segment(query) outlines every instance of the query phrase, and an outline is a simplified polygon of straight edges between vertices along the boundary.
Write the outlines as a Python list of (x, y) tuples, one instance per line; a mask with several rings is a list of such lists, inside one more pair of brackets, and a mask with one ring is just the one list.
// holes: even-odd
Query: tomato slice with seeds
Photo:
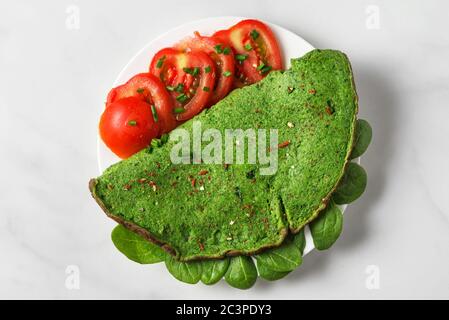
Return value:
[(150, 105), (138, 97), (132, 96), (116, 100), (108, 105), (101, 117), (99, 125), (100, 136), (106, 145), (118, 156), (123, 159), (129, 157), (149, 145), (152, 139), (158, 136), (160, 131), (160, 126), (158, 122), (155, 122), (151, 111)]
[(170, 96), (166, 90), (164, 84), (155, 76), (149, 73), (142, 73), (136, 75), (124, 84), (112, 89), (108, 95), (106, 104), (107, 106), (118, 100), (128, 97), (135, 97), (150, 104), (153, 112), (154, 116), (156, 122), (161, 121), (161, 130), (160, 134), (166, 133), (174, 129), (178, 124), (176, 120), (173, 108), (173, 104)]
[(233, 86), (233, 78), (235, 67), (234, 55), (232, 50), (229, 45), (212, 37), (201, 36), (199, 32), (195, 32), (193, 37), (187, 38), (183, 40), (176, 45), (176, 48), (184, 52), (205, 52), (214, 62), (216, 70), (216, 79), (215, 86), (209, 101), (208, 106), (213, 105), (225, 97), (229, 93)]
[(257, 82), (264, 78), (271, 70), (279, 70), (283, 69), (280, 48), (273, 32), (267, 25), (258, 20), (248, 19), (238, 23), (227, 30), (220, 30), (212, 36), (220, 41), (224, 41), (231, 45), (234, 51), (236, 63), (236, 70), (237, 86), (241, 86)]
[(205, 52), (183, 52), (174, 48), (165, 48), (158, 52), (153, 58), (150, 65), (150, 73), (158, 77), (165, 85), (171, 95), (174, 106), (177, 121), (185, 121), (191, 118), (200, 112), (206, 107), (211, 96), (215, 83), (216, 72), (214, 62)]

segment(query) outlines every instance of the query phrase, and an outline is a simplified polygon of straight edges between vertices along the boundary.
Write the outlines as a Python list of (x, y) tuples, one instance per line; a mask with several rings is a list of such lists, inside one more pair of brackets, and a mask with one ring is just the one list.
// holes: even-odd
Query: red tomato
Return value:
[(149, 145), (152, 139), (158, 136), (160, 132), (160, 128), (159, 123), (154, 121), (150, 105), (137, 97), (125, 97), (109, 104), (103, 113), (100, 120), (99, 127), (100, 135), (105, 144), (118, 156), (123, 159), (129, 157)]
[(109, 92), (107, 99), (107, 105), (108, 105), (120, 99), (127, 97), (136, 97), (154, 106), (156, 115), (154, 118), (156, 122), (160, 121), (161, 134), (169, 132), (177, 126), (177, 122), (175, 118), (172, 101), (170, 96), (167, 92), (163, 83), (155, 76), (149, 73), (141, 73), (131, 78), (128, 82), (113, 89)]
[(166, 87), (171, 93), (174, 105), (174, 109), (177, 121), (184, 121), (190, 119), (201, 111), (207, 104), (214, 88), (216, 74), (213, 60), (206, 54), (202, 52), (182, 52), (173, 48), (165, 48), (158, 52), (153, 58), (150, 65), (150, 72), (162, 80)]
[(212, 36), (220, 41), (224, 41), (230, 44), (235, 51), (236, 69), (236, 76), (239, 82), (238, 86), (254, 83), (260, 81), (269, 71), (282, 69), (282, 60), (279, 46), (273, 33), (269, 27), (263, 23), (257, 20), (248, 19), (238, 23), (227, 30), (220, 30)]
[(204, 52), (214, 61), (217, 75), (216, 80), (215, 87), (208, 103), (209, 106), (213, 105), (225, 97), (232, 88), (234, 80), (233, 81), (234, 76), (235, 64), (234, 55), (230, 47), (224, 43), (212, 37), (201, 36), (198, 32), (195, 32), (195, 36), (184, 40), (177, 44), (176, 47), (182, 51), (187, 52)]

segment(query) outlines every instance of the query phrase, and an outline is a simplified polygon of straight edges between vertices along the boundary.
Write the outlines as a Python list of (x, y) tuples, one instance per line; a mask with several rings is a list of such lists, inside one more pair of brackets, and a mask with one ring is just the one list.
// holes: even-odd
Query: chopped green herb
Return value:
[(224, 73), (223, 71), (223, 76), (228, 77), (232, 74), (230, 71), (225, 71)]
[(144, 92), (144, 88), (139, 88), (135, 91), (137, 91), (137, 93), (142, 94)]
[(223, 49), (223, 53), (224, 55), (228, 55), (231, 51), (229, 47), (227, 47)]
[(259, 71), (263, 69), (265, 66), (265, 64), (263, 62), (257, 67), (257, 71), (258, 69)]
[(151, 109), (154, 121), (157, 122), (158, 122), (158, 116), (157, 111), (154, 105), (151, 105)]
[(194, 69), (193, 67), (192, 76), (195, 76), (199, 74), (200, 68), (199, 67), (195, 67)]
[(165, 55), (163, 56), (157, 61), (157, 65), (156, 66), (157, 68), (161, 68), (166, 57)]
[(211, 68), (212, 67), (208, 66), (206, 67), (205, 67), (204, 71), (206, 72), (204, 73), (208, 73), (211, 72)]
[(263, 74), (268, 72), (273, 68), (270, 66), (265, 66), (259, 71)]
[(248, 43), (244, 46), (245, 50), (249, 51), (252, 50), (252, 47), (250, 43)]
[(243, 61), (247, 59), (248, 55), (240, 54), (238, 54), (235, 56), (236, 60), (241, 61)]
[(205, 86), (204, 88), (203, 86), (203, 91), (208, 92), (210, 91), (209, 87)]
[(167, 90), (172, 92), (173, 91), (175, 90), (175, 87), (171, 86), (166, 86), (166, 88)]
[(193, 73), (193, 69), (191, 68), (184, 67), (183, 70), (185, 73), (192, 74)]
[(223, 52), (222, 47), (221, 43), (220, 45), (219, 43), (218, 45), (214, 46), (216, 53), (220, 54), (221, 53)]
[(185, 112), (185, 109), (183, 108), (177, 107), (179, 108), (175, 108), (174, 111), (175, 114), (179, 114)]
[(162, 135), (160, 139), (162, 144), (164, 144), (168, 141), (169, 137), (170, 136), (166, 133), (162, 134)]
[(251, 36), (253, 40), (256, 40), (259, 36), (259, 32), (258, 34), (257, 30), (253, 29), (250, 33), (250, 37)]
[(151, 144), (152, 147), (155, 148), (159, 147), (161, 146), (161, 142), (160, 140), (155, 138), (156, 139), (152, 139)]
[(175, 91), (179, 93), (183, 93), (184, 91), (184, 85), (181, 83), (179, 83), (174, 89)]
[(184, 101), (188, 100), (188, 96), (183, 93), (179, 95), (176, 98), (177, 101), (182, 102), (186, 102)]
[(128, 120), (128, 125), (131, 126), (136, 126), (137, 124), (138, 123), (134, 120), (130, 120), (129, 122)]

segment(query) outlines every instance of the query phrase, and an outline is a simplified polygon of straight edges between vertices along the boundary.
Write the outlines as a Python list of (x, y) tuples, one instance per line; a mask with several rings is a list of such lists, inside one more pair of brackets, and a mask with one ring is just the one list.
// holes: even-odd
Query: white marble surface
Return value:
[[(4, 147), (0, 163), (0, 298), (131, 298), (144, 299), (167, 298), (272, 298), (276, 299), (347, 298), (449, 298), (449, 104), (449, 3), (444, 1), (297, 1), (168, 1), (151, 5), (151, 1), (27, 1), (5, 0), (0, 2), (0, 140)], [(343, 235), (331, 250), (308, 254), (302, 267), (285, 279), (274, 283), (259, 282), (251, 290), (237, 291), (222, 283), (213, 287), (185, 285), (171, 278), (162, 265), (142, 266), (129, 262), (112, 245), (109, 235), (115, 223), (105, 218), (88, 193), (87, 180), (98, 173), (96, 157), (96, 128), (100, 107), (111, 84), (125, 63), (148, 41), (170, 28), (195, 19), (224, 15), (252, 16), (279, 24), (299, 34), (317, 47), (341, 49), (348, 53), (353, 63), (360, 100), (361, 116), (369, 120), (374, 130), (374, 140), (362, 162), (370, 177), (366, 194), (346, 211)], [(80, 269), (80, 289), (70, 290), (66, 287), (66, 267), (74, 264)], [(67, 9), (71, 4), (80, 9), (80, 30), (71, 30), (66, 27)], [(373, 289), (366, 285), (370, 265), (377, 266), (380, 276), (379, 289)], [(370, 29), (369, 15), (373, 9), (369, 5), (378, 6), (380, 21), (379, 29)]]

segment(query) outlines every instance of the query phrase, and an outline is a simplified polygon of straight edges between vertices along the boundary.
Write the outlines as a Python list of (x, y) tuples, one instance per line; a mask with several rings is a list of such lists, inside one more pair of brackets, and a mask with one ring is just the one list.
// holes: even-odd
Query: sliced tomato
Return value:
[(215, 83), (216, 74), (214, 62), (205, 52), (183, 52), (177, 49), (171, 48), (165, 48), (158, 52), (153, 58), (150, 65), (150, 73), (158, 77), (165, 85), (172, 97), (177, 121), (184, 121), (190, 119), (201, 111), (207, 105), (212, 93)]
[(236, 63), (236, 70), (237, 86), (245, 85), (257, 82), (267, 75), (272, 70), (278, 70), (283, 69), (280, 49), (279, 45), (272, 30), (265, 24), (259, 20), (248, 19), (238, 23), (227, 30), (220, 30), (212, 36), (220, 41), (226, 42), (231, 45), (234, 51)]
[(159, 79), (159, 78), (149, 73), (141, 73), (131, 78), (128, 82), (113, 89), (109, 92), (107, 99), (107, 106), (116, 101), (126, 97), (136, 97), (154, 106), (153, 112), (155, 113), (154, 118), (156, 122), (161, 121), (161, 134), (166, 133), (174, 129), (178, 123), (175, 118), (172, 101), (170, 96), (166, 90), (164, 84)]
[(154, 121), (150, 104), (137, 97), (126, 97), (115, 101), (109, 104), (105, 109), (101, 117), (99, 125), (100, 136), (104, 142), (115, 154), (121, 158), (127, 158), (149, 145), (152, 139), (158, 136), (161, 130), (159, 123)]
[(216, 80), (214, 89), (208, 104), (210, 106), (216, 103), (225, 97), (229, 93), (233, 86), (233, 82), (235, 63), (233, 52), (229, 45), (212, 37), (201, 36), (199, 32), (195, 32), (194, 37), (187, 38), (176, 45), (176, 48), (184, 52), (204, 52), (214, 61), (216, 70)]

